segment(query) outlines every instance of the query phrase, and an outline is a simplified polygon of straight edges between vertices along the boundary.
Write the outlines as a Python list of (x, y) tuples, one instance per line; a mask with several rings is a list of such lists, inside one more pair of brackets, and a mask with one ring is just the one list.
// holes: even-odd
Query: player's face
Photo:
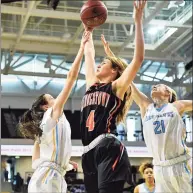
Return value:
[(115, 69), (113, 67), (112, 69), (112, 64), (110, 60), (108, 59), (104, 59), (102, 63), (97, 66), (97, 69), (96, 74), (97, 78), (102, 79), (100, 78), (104, 78), (114, 75), (116, 73), (117, 73)]
[(143, 177), (144, 179), (149, 181), (154, 180), (154, 178), (153, 169), (151, 168), (146, 168), (144, 171)]
[(45, 104), (43, 108), (45, 110), (46, 110), (54, 105), (55, 99), (53, 98), (54, 97), (49, 94), (45, 94), (44, 96), (47, 102), (46, 106)]
[(152, 86), (151, 95), (152, 98), (157, 97), (169, 95), (168, 89), (166, 85), (162, 84), (157, 84), (159, 85), (154, 85)]

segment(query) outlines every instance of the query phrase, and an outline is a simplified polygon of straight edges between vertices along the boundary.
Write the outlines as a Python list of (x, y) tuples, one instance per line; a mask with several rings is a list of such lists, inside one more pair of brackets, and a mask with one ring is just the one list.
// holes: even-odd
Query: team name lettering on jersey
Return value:
[(157, 118), (170, 117), (174, 117), (174, 113), (172, 112), (168, 112), (166, 113), (165, 113), (157, 115), (152, 115), (146, 116), (144, 121), (148, 121), (152, 119)]
[(108, 93), (99, 91), (95, 91), (97, 92), (86, 94), (83, 98), (81, 106), (81, 112), (83, 109), (84, 108), (90, 105), (101, 105), (105, 107), (107, 106), (110, 96)]

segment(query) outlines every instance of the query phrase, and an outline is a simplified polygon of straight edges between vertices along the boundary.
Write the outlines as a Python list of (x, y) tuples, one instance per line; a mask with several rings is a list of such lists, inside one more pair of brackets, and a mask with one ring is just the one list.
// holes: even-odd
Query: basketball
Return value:
[(107, 9), (107, 8), (104, 3), (98, 0), (88, 0), (82, 7), (80, 12), (80, 16), (82, 21), (86, 26), (91, 27), (93, 28), (101, 25), (106, 21), (108, 12)]

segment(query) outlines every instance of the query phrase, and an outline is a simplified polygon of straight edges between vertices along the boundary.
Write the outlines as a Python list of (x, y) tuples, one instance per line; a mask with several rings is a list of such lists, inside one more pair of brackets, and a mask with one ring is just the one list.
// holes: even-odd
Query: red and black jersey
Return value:
[(112, 83), (96, 83), (87, 90), (82, 100), (81, 107), (81, 124), (80, 122), (82, 141), (84, 146), (87, 145), (99, 135), (104, 133), (108, 133), (117, 134), (116, 129), (116, 120), (117, 116), (119, 113), (123, 108), (125, 104), (126, 97), (125, 96), (123, 101), (116, 96), (113, 92), (112, 87)]

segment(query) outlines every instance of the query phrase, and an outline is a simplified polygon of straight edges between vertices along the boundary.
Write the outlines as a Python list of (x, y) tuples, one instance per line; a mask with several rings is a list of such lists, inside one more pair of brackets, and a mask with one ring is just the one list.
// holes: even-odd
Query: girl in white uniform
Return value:
[[(66, 102), (72, 89), (74, 83), (78, 75), (79, 70), (81, 61), (84, 51), (85, 44), (88, 40), (90, 36), (90, 32), (84, 32), (82, 39), (80, 48), (73, 64), (67, 76), (64, 88), (55, 100), (51, 95), (47, 94), (42, 94), (33, 104), (31, 109), (26, 112), (20, 120), (19, 127), (20, 132), (27, 138), (35, 140), (32, 158), (32, 166), (35, 170), (28, 187), (28, 193), (67, 193), (67, 185), (64, 179), (64, 176), (67, 170), (70, 170), (77, 167), (76, 163), (70, 162), (71, 152), (71, 131), (70, 126), (63, 112), (64, 105)], [(71, 166), (69, 162), (72, 164)]]
[(153, 103), (148, 99), (148, 97), (138, 90), (132, 82), (132, 95), (134, 100), (140, 108), (143, 124), (143, 129), (144, 137), (148, 150), (152, 153), (153, 159), (155, 180), (156, 184), (156, 188), (155, 192), (180, 193), (187, 193), (192, 192), (192, 186), (191, 179), (192, 181), (191, 156), (189, 150), (185, 145), (184, 140), (185, 126), (181, 117), (183, 113), (188, 111), (192, 111), (192, 101), (188, 100), (177, 100), (177, 97), (175, 91), (166, 85), (160, 84), (153, 86), (151, 94), (152, 99)]
[[(188, 100), (177, 100), (177, 96), (174, 90), (165, 85), (161, 84), (157, 85), (153, 87), (151, 95), (153, 102), (145, 95), (137, 89), (133, 83), (131, 83), (131, 91), (133, 100), (135, 101), (140, 108), (142, 120), (143, 120), (143, 131), (145, 140), (148, 150), (152, 153), (153, 159), (154, 170), (154, 174), (156, 185), (155, 193), (168, 193), (172, 192), (187, 193), (192, 192), (192, 166), (190, 153), (189, 149), (185, 146), (184, 142), (185, 126), (183, 123), (181, 116), (184, 112), (192, 111), (192, 101)], [(102, 35), (101, 39), (107, 56), (114, 56), (114, 54), (111, 50), (108, 43), (103, 35)]]
[(140, 165), (139, 170), (140, 173), (143, 178), (144, 178), (145, 182), (136, 186), (134, 190), (134, 193), (154, 193), (155, 191), (155, 183), (153, 171), (153, 165), (150, 163), (144, 163)]

